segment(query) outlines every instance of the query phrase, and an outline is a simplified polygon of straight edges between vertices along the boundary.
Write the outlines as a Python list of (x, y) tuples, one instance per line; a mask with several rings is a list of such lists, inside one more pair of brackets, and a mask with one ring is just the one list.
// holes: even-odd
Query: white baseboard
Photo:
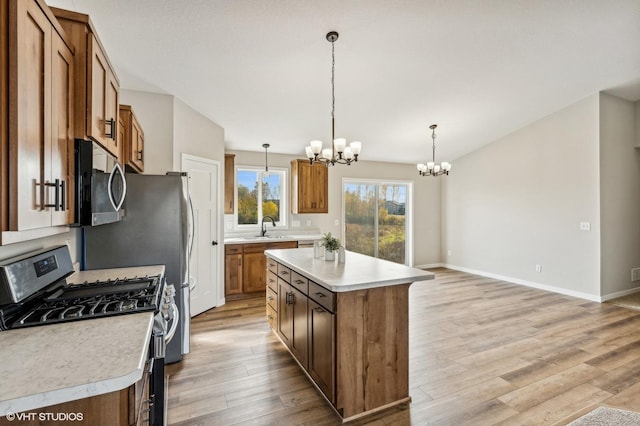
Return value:
[(640, 288), (632, 288), (634, 289), (630, 289), (622, 291), (601, 296), (602, 301), (605, 301), (624, 296), (640, 292)]
[(445, 264), (441, 263), (434, 263), (432, 264), (415, 265), (412, 267), (419, 269), (428, 269), (432, 268), (445, 267)]
[[(537, 283), (517, 278), (500, 275), (450, 264), (444, 264), (441, 266), (451, 269), (472, 274), (496, 279), (543, 290), (570, 296), (597, 302), (601, 302), (605, 300), (603, 297), (587, 293), (570, 290), (560, 287), (552, 286), (545, 284)], [(640, 291), (640, 289), (636, 289), (635, 291)]]

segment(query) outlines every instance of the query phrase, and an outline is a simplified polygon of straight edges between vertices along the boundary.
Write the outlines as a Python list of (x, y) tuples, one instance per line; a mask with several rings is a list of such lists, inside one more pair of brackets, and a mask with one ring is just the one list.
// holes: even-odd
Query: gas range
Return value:
[(178, 326), (179, 312), (174, 298), (175, 286), (166, 284), (163, 276), (147, 276), (125, 277), (109, 280), (67, 284), (66, 280), (74, 271), (67, 245), (41, 250), (0, 262), (0, 331), (68, 322), (143, 312), (150, 312), (154, 314), (153, 327), (144, 374), (149, 377), (149, 397), (145, 402), (149, 425), (164, 425), (166, 401), (164, 369), (166, 346), (175, 334)]
[(50, 324), (140, 312), (157, 312), (164, 311), (162, 316), (166, 318), (171, 301), (171, 286), (165, 288), (164, 282), (157, 276), (122, 278), (112, 280), (67, 284), (64, 278), (74, 272), (66, 245), (40, 252), (32, 253), (25, 257), (11, 259), (0, 263), (0, 329), (9, 329)]

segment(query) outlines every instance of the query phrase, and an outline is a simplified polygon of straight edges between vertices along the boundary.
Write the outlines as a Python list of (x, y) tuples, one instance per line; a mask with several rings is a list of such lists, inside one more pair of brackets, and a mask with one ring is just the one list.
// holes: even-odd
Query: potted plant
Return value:
[(335, 253), (341, 246), (340, 240), (332, 236), (330, 232), (327, 233), (322, 236), (321, 244), (325, 250), (325, 260), (335, 260)]

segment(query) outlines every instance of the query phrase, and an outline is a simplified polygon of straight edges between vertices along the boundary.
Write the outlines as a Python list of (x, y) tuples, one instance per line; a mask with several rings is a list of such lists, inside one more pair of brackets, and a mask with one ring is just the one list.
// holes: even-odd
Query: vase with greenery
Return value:
[(327, 233), (322, 236), (322, 243), (321, 243), (325, 250), (325, 260), (335, 260), (335, 253), (341, 246), (340, 240), (332, 236), (330, 232)]

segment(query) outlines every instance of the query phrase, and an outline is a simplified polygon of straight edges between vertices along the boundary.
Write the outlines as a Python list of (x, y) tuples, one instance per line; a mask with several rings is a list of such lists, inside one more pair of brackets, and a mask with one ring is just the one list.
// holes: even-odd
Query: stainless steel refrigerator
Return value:
[(167, 284), (173, 284), (176, 290), (175, 299), (180, 311), (179, 325), (174, 338), (168, 343), (165, 362), (170, 363), (180, 361), (183, 355), (189, 352), (190, 314), (189, 262), (192, 240), (192, 212), (188, 189), (188, 179), (186, 174), (177, 172), (164, 175), (152, 175), (126, 174), (126, 195), (124, 205), (125, 214), (122, 220), (114, 223), (84, 228), (84, 250), (83, 257), (85, 269), (94, 269), (164, 264)]

